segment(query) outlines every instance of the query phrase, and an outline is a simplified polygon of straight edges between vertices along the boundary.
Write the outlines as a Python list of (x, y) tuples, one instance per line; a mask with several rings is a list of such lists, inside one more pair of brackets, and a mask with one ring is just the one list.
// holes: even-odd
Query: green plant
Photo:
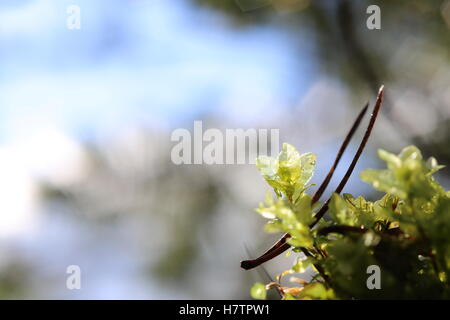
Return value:
[[(382, 170), (367, 169), (361, 172), (360, 178), (385, 194), (378, 201), (368, 201), (361, 196), (355, 197), (349, 194), (339, 195), (340, 188), (317, 213), (317, 193), (313, 197), (308, 194), (308, 183), (314, 172), (316, 156), (310, 153), (300, 154), (292, 145), (284, 144), (278, 158), (259, 157), (256, 165), (267, 183), (273, 188), (276, 198), (268, 191), (265, 202), (259, 205), (256, 211), (269, 220), (265, 227), (266, 232), (283, 232), (287, 234), (276, 245), (264, 254), (274, 256), (273, 252), (284, 246), (295, 252), (302, 252), (305, 257), (297, 258), (292, 268), (283, 272), (272, 282), (266, 285), (257, 282), (250, 291), (254, 298), (265, 299), (267, 290), (274, 288), (286, 299), (450, 299), (450, 192), (445, 190), (432, 175), (443, 167), (433, 158), (424, 160), (420, 151), (415, 146), (408, 146), (397, 155), (382, 150), (378, 150), (379, 157), (387, 163), (387, 168)], [(304, 272), (310, 266), (317, 273), (309, 282), (292, 276), (293, 286), (282, 286), (280, 282), (284, 275)], [(369, 266), (378, 266), (380, 273), (380, 289), (368, 288)], [(244, 265), (257, 260), (243, 261), (243, 267), (247, 269), (254, 267)], [(329, 214), (327, 219), (320, 219), (327, 209)]]
[[(420, 151), (414, 146), (405, 147), (398, 156), (379, 149), (379, 157), (387, 163), (387, 170), (368, 169), (361, 172), (361, 179), (386, 194), (379, 200), (372, 202), (360, 196), (356, 198), (349, 194), (339, 195), (334, 193), (329, 206), (329, 219), (320, 221), (315, 229), (311, 230), (309, 226), (313, 220), (315, 206), (311, 204), (311, 196), (307, 194), (308, 182), (313, 173), (315, 157), (311, 154), (300, 155), (292, 146), (285, 144), (277, 159), (260, 158), (256, 165), (277, 196), (275, 200), (268, 192), (265, 203), (261, 203), (257, 211), (269, 221), (264, 229), (268, 232), (288, 232), (291, 236), (287, 241), (297, 253), (304, 247), (311, 255), (303, 259), (298, 258), (293, 267), (277, 277), (277, 281), (264, 286), (257, 284), (252, 292), (255, 298), (264, 297), (266, 292), (260, 289), (278, 288), (285, 299), (374, 298), (450, 298), (450, 194), (432, 177), (441, 167), (433, 157), (424, 162)], [(301, 283), (301, 287), (282, 287), (279, 282), (282, 276), (305, 271), (308, 266), (312, 266), (318, 274), (310, 283), (294, 278), (294, 282)], [(381, 271), (381, 290), (368, 290), (366, 283), (369, 276), (366, 271), (369, 265), (378, 265)]]

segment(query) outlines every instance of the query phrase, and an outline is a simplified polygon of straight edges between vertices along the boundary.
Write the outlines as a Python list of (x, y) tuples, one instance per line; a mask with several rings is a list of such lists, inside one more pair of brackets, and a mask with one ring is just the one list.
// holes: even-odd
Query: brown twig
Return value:
[(312, 199), (312, 205), (319, 200), (329, 183), (342, 156), (350, 141), (360, 124), (362, 120), (368, 109), (369, 103), (366, 103), (365, 107), (361, 110), (341, 146), (338, 152), (334, 162), (327, 175), (315, 193)]
[[(268, 278), (268, 279), (270, 283), (274, 282), (273, 278), (269, 275), (268, 271), (263, 267), (259, 269), (261, 270), (263, 275)], [(244, 248), (246, 252), (248, 257), (251, 258), (252, 254), (250, 252), (249, 248), (244, 243)], [(283, 293), (281, 289), (278, 287), (276, 287), (276, 290), (279, 297), (281, 298), (283, 297)]]
[[(363, 138), (355, 155), (348, 169), (340, 183), (336, 189), (334, 193), (339, 193), (342, 191), (351, 175), (366, 145), (371, 133), (379, 112), (381, 108), (384, 95), (384, 86), (381, 86), (378, 94), (374, 109), (371, 116), (369, 123)], [(315, 216), (315, 221), (312, 223), (311, 228), (314, 227), (327, 211), (329, 203), (331, 200), (331, 196), (324, 205)]]

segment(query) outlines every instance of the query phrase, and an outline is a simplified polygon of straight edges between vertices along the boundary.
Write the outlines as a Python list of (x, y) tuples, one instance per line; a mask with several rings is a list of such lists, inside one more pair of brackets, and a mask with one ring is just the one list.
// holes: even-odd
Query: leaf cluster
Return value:
[[(362, 180), (384, 194), (379, 200), (369, 201), (360, 196), (332, 194), (327, 219), (322, 219), (312, 230), (310, 226), (318, 207), (312, 204), (311, 197), (307, 192), (315, 168), (316, 156), (310, 153), (300, 154), (292, 145), (284, 144), (278, 158), (260, 157), (257, 161), (257, 167), (266, 181), (273, 189), (276, 195), (275, 200), (269, 191), (264, 202), (255, 210), (268, 220), (264, 230), (268, 232), (284, 232), (290, 235), (288, 241), (294, 252), (307, 252), (306, 256), (297, 259), (291, 269), (285, 271), (278, 276), (277, 281), (264, 285), (257, 282), (250, 292), (254, 298), (262, 299), (266, 297), (266, 290), (276, 287), (286, 299), (450, 299), (450, 192), (445, 190), (432, 175), (442, 168), (434, 158), (424, 160), (420, 151), (414, 146), (405, 147), (398, 155), (379, 149), (378, 156), (388, 165), (384, 170), (366, 169), (359, 174)], [(303, 273), (311, 267), (317, 274), (309, 282), (291, 276), (292, 286), (281, 286), (280, 278), (288, 274)], [(370, 275), (367, 268), (373, 264), (380, 268), (381, 290), (368, 289), (367, 281)]]

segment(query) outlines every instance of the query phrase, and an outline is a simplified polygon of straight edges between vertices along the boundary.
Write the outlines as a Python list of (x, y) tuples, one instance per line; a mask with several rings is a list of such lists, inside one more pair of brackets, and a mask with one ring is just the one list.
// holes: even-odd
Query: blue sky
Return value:
[[(107, 132), (123, 125), (145, 125), (171, 127), (211, 112), (233, 119), (259, 117), (275, 105), (285, 105), (298, 97), (298, 89), (307, 83), (308, 73), (297, 76), (299, 56), (294, 56), (287, 34), (272, 28), (255, 27), (238, 30), (230, 27), (225, 19), (216, 13), (190, 5), (188, 1), (166, 1), (162, 0), (140, 1), (65, 1), (38, 0), (34, 1), (16, 1), (2, 6), (0, 13), (0, 63), (3, 71), (0, 77), (0, 142), (29, 127), (53, 125), (71, 135), (84, 139), (103, 131)], [(80, 5), (81, 11), (81, 30), (67, 30), (66, 25), (68, 4)], [(228, 107), (239, 103), (235, 110)], [(300, 70), (309, 71), (306, 64)]]

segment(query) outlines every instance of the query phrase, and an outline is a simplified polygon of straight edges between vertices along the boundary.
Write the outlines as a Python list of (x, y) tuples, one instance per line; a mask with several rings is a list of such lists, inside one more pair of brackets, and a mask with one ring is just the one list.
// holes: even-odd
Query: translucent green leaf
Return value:
[(298, 258), (300, 259), (297, 259), (292, 268), (293, 271), (299, 273), (304, 273), (309, 266), (313, 263), (313, 259), (309, 258), (303, 259)]
[(276, 175), (278, 171), (278, 161), (275, 159), (271, 157), (265, 156), (259, 156), (256, 160), (256, 166), (265, 179), (271, 180), (275, 180), (276, 179)]
[(270, 221), (272, 222), (268, 222), (264, 227), (264, 231), (268, 233), (277, 233), (285, 231), (280, 221)]
[(403, 199), (407, 197), (407, 189), (403, 182), (396, 178), (393, 172), (386, 170), (382, 170), (366, 169), (361, 172), (360, 176), (361, 180), (370, 184), (376, 189), (390, 194), (395, 195)]
[(315, 169), (316, 161), (316, 155), (311, 153), (305, 153), (300, 156), (301, 168), (301, 173), (300, 177), (297, 182), (299, 185), (304, 186), (309, 182), (313, 175)]
[(292, 237), (287, 240), (288, 243), (295, 247), (305, 247), (307, 248), (312, 247), (314, 242), (313, 239), (309, 226), (301, 224), (302, 223), (297, 223), (296, 225), (291, 227), (292, 228), (286, 228), (286, 231), (290, 233)]
[(439, 165), (437, 161), (434, 157), (431, 157), (427, 160), (426, 165), (429, 170), (428, 175), (431, 175), (440, 170), (446, 167), (443, 165)]
[(266, 288), (264, 284), (260, 283), (255, 283), (252, 287), (250, 291), (252, 298), (260, 300), (265, 300), (267, 295)]
[(357, 225), (358, 221), (357, 217), (347, 201), (342, 198), (337, 194), (333, 194), (330, 204), (330, 216), (337, 224), (353, 226)]
[(296, 149), (291, 144), (283, 143), (282, 149), (277, 158), (273, 158), (265, 156), (261, 156), (257, 158), (256, 166), (264, 178), (271, 187), (273, 187), (278, 196), (285, 195), (293, 203), (295, 194), (295, 200), (304, 192), (306, 183), (312, 178), (315, 165), (316, 156), (310, 153), (300, 155)]
[(301, 171), (301, 162), (300, 155), (297, 151), (292, 145), (283, 142), (282, 150), (278, 158), (279, 164), (278, 174), (280, 178), (284, 181), (293, 183), (297, 181), (300, 177)]
[(313, 217), (314, 215), (312, 209), (312, 203), (311, 205), (312, 197), (307, 194), (302, 194), (302, 195), (297, 201), (295, 207), (295, 211), (297, 216), (298, 222), (299, 220), (302, 224), (307, 225), (311, 224), (314, 219)]
[(389, 169), (392, 169), (400, 167), (402, 163), (401, 159), (394, 154), (388, 152), (384, 150), (380, 149), (379, 151), (378, 149), (378, 154), (379, 158), (387, 162)]
[(422, 160), (422, 155), (420, 151), (417, 147), (413, 146), (408, 146), (403, 149), (399, 155), (399, 157), (401, 161), (412, 160)]
[(314, 282), (305, 286), (301, 292), (299, 296), (300, 299), (332, 299), (334, 298), (334, 294), (332, 290), (326, 288), (325, 285), (319, 282)]

